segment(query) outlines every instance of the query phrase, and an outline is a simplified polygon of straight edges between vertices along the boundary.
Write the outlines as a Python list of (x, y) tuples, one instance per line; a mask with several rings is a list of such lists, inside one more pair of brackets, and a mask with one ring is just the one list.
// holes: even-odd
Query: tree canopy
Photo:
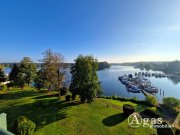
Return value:
[(24, 86), (25, 84), (30, 85), (33, 81), (36, 74), (35, 75), (36, 71), (36, 67), (34, 63), (33, 63), (29, 57), (25, 57), (21, 60), (20, 64), (19, 69), (20, 67), (20, 71), (18, 75), (19, 79), (19, 82), (21, 86)]
[(15, 84), (13, 85), (17, 84), (18, 79), (18, 75), (20, 71), (20, 69), (18, 65), (19, 64), (13, 64), (12, 70), (11, 71), (9, 75), (9, 80), (12, 81), (10, 82)]
[(3, 82), (7, 81), (6, 80), (6, 76), (2, 68), (0, 68), (0, 83)]
[(35, 80), (35, 85), (37, 89), (46, 88), (48, 88), (48, 91), (52, 90), (50, 89), (59, 90), (62, 86), (63, 88), (64, 75), (63, 68), (64, 58), (61, 54), (52, 52), (49, 48), (48, 50), (43, 53), (44, 57), (41, 61), (42, 63), (41, 69), (37, 72), (37, 76)]
[(84, 56), (80, 55), (76, 60), (75, 58), (75, 63), (71, 68), (72, 79), (71, 82), (70, 86), (70, 90), (72, 93), (73, 97), (77, 96), (75, 95), (80, 95), (81, 101), (82, 102), (92, 102), (94, 97), (95, 97), (98, 92), (101, 91), (100, 83), (98, 79), (97, 72), (98, 68), (98, 64), (97, 59), (95, 59), (91, 56)]
[(11, 71), (9, 75), (9, 80), (10, 80), (12, 85), (14, 86), (18, 86), (22, 88), (26, 85), (30, 85), (33, 82), (36, 75), (36, 67), (34, 63), (33, 63), (29, 57), (24, 57), (19, 64), (14, 64)]

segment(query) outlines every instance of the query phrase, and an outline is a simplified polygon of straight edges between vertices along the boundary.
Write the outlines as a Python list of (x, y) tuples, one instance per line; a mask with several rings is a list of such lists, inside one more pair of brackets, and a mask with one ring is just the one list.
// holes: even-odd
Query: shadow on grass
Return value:
[(121, 114), (116, 114), (111, 116), (104, 119), (102, 120), (104, 121), (102, 121), (104, 125), (109, 126), (107, 127), (116, 126), (118, 124), (123, 122), (127, 117), (128, 116), (123, 113), (119, 113)]
[(62, 119), (65, 119), (67, 115), (66, 110), (67, 108), (73, 106), (78, 105), (81, 103), (79, 102), (69, 102), (61, 101), (57, 98), (58, 99), (54, 99), (50, 98), (52, 99), (40, 100), (36, 100), (36, 102), (25, 104), (14, 106), (7, 108), (0, 108), (0, 112), (4, 112), (7, 113), (7, 116), (8, 130), (11, 131), (14, 122), (17, 117), (21, 116), (25, 116), (31, 120), (36, 123), (37, 127), (36, 129), (41, 128), (41, 127), (54, 122), (58, 121)]
[(52, 94), (46, 95), (35, 97), (32, 99), (41, 99), (54, 97), (59, 97), (59, 94), (57, 92), (56, 94)]
[(4, 94), (0, 94), (0, 100), (5, 100), (18, 99), (24, 97), (34, 96), (39, 95), (39, 93), (35, 91), (29, 90), (19, 90), (21, 91), (17, 91), (13, 92), (13, 90), (11, 93), (11, 91)]

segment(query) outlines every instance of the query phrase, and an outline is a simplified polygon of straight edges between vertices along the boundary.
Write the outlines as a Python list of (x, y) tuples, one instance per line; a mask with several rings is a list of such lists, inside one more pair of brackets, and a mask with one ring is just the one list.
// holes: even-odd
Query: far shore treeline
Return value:
[(139, 62), (127, 63), (123, 63), (119, 65), (130, 66), (134, 66), (135, 68), (139, 68), (143, 70), (147, 70), (148, 72), (148, 70), (161, 71), (167, 74), (171, 73), (172, 74), (180, 74), (180, 61), (176, 60), (174, 61), (165, 61), (149, 62)]
[[(98, 62), (98, 70), (102, 70), (108, 68), (110, 68), (111, 64), (107, 63), (109, 62), (104, 61), (102, 62)], [(18, 62), (13, 62), (9, 63), (0, 63), (1, 66), (5, 68), (5, 67), (9, 67), (12, 68), (14, 64), (21, 64)], [(70, 67), (74, 65), (76, 63), (67, 63), (65, 62), (61, 64), (65, 67)], [(40, 68), (43, 63), (37, 62), (33, 62), (34, 64), (38, 69), (39, 66)]]

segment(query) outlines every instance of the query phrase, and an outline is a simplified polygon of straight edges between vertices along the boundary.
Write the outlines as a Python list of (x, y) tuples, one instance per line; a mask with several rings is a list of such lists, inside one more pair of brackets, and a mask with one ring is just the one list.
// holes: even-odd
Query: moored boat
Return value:
[(150, 86), (152, 87), (145, 87), (144, 90), (149, 93), (157, 93), (158, 91), (158, 89), (154, 87)]
[(132, 85), (130, 87), (126, 87), (128, 91), (136, 93), (140, 93), (141, 91), (141, 90), (138, 86)]

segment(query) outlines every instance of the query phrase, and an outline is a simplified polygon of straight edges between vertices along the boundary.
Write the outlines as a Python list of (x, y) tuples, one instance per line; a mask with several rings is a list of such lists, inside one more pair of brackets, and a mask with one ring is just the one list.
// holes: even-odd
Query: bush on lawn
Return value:
[(17, 118), (14, 123), (13, 128), (13, 132), (17, 135), (32, 135), (35, 129), (36, 125), (36, 124), (24, 116), (21, 116)]
[(60, 95), (62, 96), (67, 95), (67, 91), (68, 91), (67, 87), (62, 87), (60, 90)]
[(175, 108), (180, 106), (180, 100), (173, 97), (167, 97), (163, 98), (163, 103), (166, 107)]
[(4, 91), (7, 90), (7, 86), (5, 85), (0, 85), (0, 90)]
[(112, 99), (117, 100), (119, 100), (119, 97), (115, 95), (114, 96), (113, 94)]
[(65, 97), (67, 102), (70, 101), (71, 96), (69, 95), (68, 95)]
[(126, 115), (132, 115), (130, 114), (134, 113), (135, 110), (134, 107), (128, 104), (124, 104), (123, 106), (123, 110)]
[(112, 97), (111, 96), (107, 96), (104, 98), (108, 99), (112, 99)]
[(133, 97), (132, 96), (131, 101), (139, 101), (137, 97)]
[(155, 96), (149, 95), (147, 95), (146, 98), (146, 102), (150, 105), (154, 106), (158, 106), (158, 101)]

